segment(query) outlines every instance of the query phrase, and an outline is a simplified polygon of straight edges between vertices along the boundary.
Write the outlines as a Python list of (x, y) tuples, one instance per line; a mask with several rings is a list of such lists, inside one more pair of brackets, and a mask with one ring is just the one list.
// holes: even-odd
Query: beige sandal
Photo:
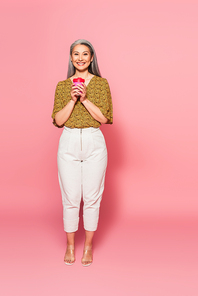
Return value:
[(83, 266), (90, 266), (93, 260), (92, 251), (92, 247), (90, 246), (86, 246), (85, 248), (84, 246), (83, 256), (81, 261)]
[(75, 261), (74, 249), (74, 245), (67, 245), (67, 249), (65, 254), (64, 261), (66, 265), (73, 265), (73, 264)]

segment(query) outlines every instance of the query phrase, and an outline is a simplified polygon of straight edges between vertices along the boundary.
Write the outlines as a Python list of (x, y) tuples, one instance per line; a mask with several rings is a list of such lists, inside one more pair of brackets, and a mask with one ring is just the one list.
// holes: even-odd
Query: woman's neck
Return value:
[(93, 75), (87, 71), (83, 72), (77, 71), (77, 69), (73, 77), (77, 77), (75, 78), (80, 77), (84, 79), (87, 79), (92, 77)]

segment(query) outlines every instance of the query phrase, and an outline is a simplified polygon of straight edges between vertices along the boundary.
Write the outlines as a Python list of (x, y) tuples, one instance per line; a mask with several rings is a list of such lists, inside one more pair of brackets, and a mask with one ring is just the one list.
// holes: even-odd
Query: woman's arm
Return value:
[(55, 117), (55, 121), (58, 126), (62, 126), (69, 118), (72, 112), (75, 105), (75, 101), (74, 100), (70, 100), (68, 103), (63, 109), (56, 113)]
[(105, 117), (102, 113), (99, 108), (90, 101), (88, 99), (84, 99), (81, 103), (82, 103), (94, 119), (101, 123), (105, 124), (106, 122), (107, 124), (108, 119), (106, 118)]
[(98, 121), (99, 122), (104, 124), (108, 122), (108, 120), (102, 113), (98, 107), (86, 98), (86, 86), (85, 84), (79, 85), (81, 84), (77, 85), (77, 92), (80, 97), (80, 100), (81, 102), (85, 107), (94, 119)]
[(72, 85), (71, 92), (71, 99), (63, 109), (56, 113), (55, 117), (55, 121), (58, 126), (62, 126), (69, 118), (73, 110), (78, 97), (78, 92), (75, 86), (76, 85)]

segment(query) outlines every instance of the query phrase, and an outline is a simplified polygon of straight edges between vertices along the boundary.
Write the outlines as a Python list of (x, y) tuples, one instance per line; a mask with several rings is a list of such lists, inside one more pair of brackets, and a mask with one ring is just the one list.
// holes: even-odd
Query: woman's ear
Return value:
[(94, 55), (92, 55), (91, 62), (93, 61)]

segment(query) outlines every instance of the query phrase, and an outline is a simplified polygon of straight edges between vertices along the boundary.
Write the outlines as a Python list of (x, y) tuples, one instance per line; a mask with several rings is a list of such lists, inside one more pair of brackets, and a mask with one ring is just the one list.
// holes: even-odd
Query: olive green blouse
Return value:
[[(110, 90), (107, 80), (103, 78), (94, 75), (87, 86), (87, 99), (97, 106), (108, 121), (107, 123), (112, 124), (113, 122), (113, 117), (112, 102)], [(100, 127), (101, 123), (94, 119), (81, 102), (78, 100), (75, 105), (73, 110), (68, 120), (63, 124), (70, 128), (77, 128)], [(71, 88), (72, 82), (70, 78), (66, 80), (58, 82), (55, 93), (54, 105), (53, 110), (52, 116), (53, 120), (53, 124), (58, 127), (55, 121), (55, 117), (56, 113), (64, 108), (71, 99)]]

